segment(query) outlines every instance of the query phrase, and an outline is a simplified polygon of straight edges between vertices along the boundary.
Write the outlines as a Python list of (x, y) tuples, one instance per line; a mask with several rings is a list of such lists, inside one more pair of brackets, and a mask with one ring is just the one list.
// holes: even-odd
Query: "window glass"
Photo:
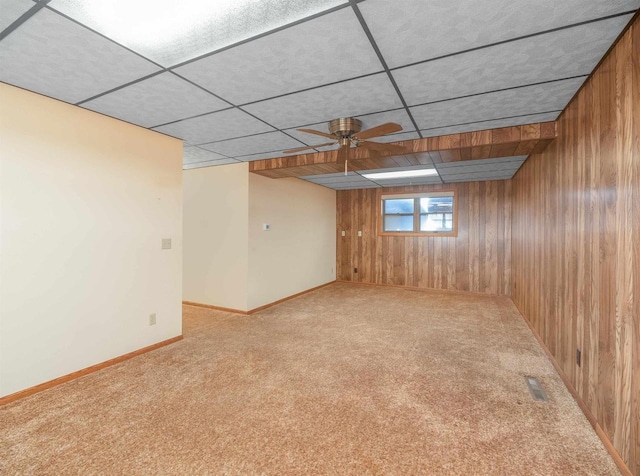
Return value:
[(406, 232), (404, 231), (412, 232), (413, 230), (414, 219), (413, 214), (409, 215), (387, 215), (385, 218), (385, 224), (384, 231), (389, 232)]
[(432, 192), (409, 194), (398, 194), (396, 199), (393, 194), (382, 196), (381, 232), (385, 233), (419, 234), (444, 234), (451, 235), (455, 233), (455, 209), (454, 202), (455, 196), (453, 191), (436, 191)]
[(453, 213), (453, 196), (448, 196), (446, 197), (424, 197), (420, 198), (420, 213), (447, 213), (445, 212)]
[(408, 199), (388, 199), (384, 200), (385, 214), (392, 214), (405, 213), (414, 214), (414, 199), (410, 198)]
[(420, 231), (432, 232), (453, 231), (453, 217), (452, 213), (434, 213), (432, 214), (421, 214), (420, 221)]

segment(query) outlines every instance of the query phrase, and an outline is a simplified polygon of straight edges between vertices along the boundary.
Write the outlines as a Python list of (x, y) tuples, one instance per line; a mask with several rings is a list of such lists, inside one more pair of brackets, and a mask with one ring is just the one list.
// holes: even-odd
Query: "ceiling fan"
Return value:
[(297, 130), (303, 132), (313, 134), (332, 139), (332, 142), (292, 149), (284, 151), (285, 154), (289, 154), (298, 153), (310, 149), (338, 144), (341, 146), (338, 152), (338, 164), (345, 163), (345, 175), (347, 172), (347, 163), (351, 146), (358, 147), (363, 147), (372, 151), (401, 154), (408, 153), (408, 148), (393, 144), (374, 142), (367, 140), (368, 139), (392, 133), (401, 131), (403, 127), (395, 123), (387, 123), (362, 131), (361, 132), (362, 122), (355, 118), (349, 117), (336, 119), (329, 121), (329, 133), (315, 130), (302, 128)]

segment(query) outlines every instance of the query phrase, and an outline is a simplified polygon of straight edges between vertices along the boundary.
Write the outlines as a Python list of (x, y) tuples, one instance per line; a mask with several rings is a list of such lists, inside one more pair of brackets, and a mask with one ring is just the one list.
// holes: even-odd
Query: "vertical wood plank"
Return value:
[[(626, 32), (557, 121), (557, 139), (544, 151), (532, 154), (512, 180), (512, 297), (515, 304), (541, 337), (579, 396), (632, 474), (640, 474), (640, 386), (638, 382), (640, 371), (640, 302), (640, 226), (640, 21), (637, 16), (632, 27)], [(576, 364), (575, 353), (578, 347), (582, 352), (581, 367)]]
[[(481, 292), (492, 294), (510, 294), (510, 238), (511, 188), (507, 181), (481, 183), (463, 183), (448, 185), (429, 185), (376, 190), (372, 189), (338, 191), (337, 196), (337, 275), (340, 280)], [(456, 189), (458, 220), (458, 235), (454, 237), (426, 237), (379, 236), (380, 195), (391, 191), (416, 192), (435, 191)], [(353, 273), (353, 267), (358, 267), (358, 273)], [(363, 236), (359, 238), (356, 233), (360, 230)], [(343, 229), (347, 236), (340, 236)]]

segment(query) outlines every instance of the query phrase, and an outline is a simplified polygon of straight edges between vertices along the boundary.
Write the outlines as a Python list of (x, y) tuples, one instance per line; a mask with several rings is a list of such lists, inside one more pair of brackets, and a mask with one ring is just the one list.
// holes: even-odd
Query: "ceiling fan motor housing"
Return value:
[(329, 130), (331, 134), (341, 138), (349, 137), (354, 134), (361, 131), (362, 125), (361, 121), (355, 118), (340, 118), (329, 121)]

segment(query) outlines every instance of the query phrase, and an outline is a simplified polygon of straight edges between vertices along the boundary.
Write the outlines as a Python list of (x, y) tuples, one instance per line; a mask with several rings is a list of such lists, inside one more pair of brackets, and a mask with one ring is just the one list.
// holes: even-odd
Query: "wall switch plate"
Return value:
[(270, 224), (263, 224), (263, 231), (270, 231)]
[(167, 250), (172, 248), (172, 240), (169, 238), (163, 238), (161, 241), (161, 249), (163, 250)]
[(343, 237), (347, 236), (346, 235), (346, 231), (342, 230), (341, 235)]
[(156, 324), (156, 313), (153, 313), (149, 315), (149, 325), (152, 326)]
[(362, 237), (362, 231), (358, 231), (358, 237)]

